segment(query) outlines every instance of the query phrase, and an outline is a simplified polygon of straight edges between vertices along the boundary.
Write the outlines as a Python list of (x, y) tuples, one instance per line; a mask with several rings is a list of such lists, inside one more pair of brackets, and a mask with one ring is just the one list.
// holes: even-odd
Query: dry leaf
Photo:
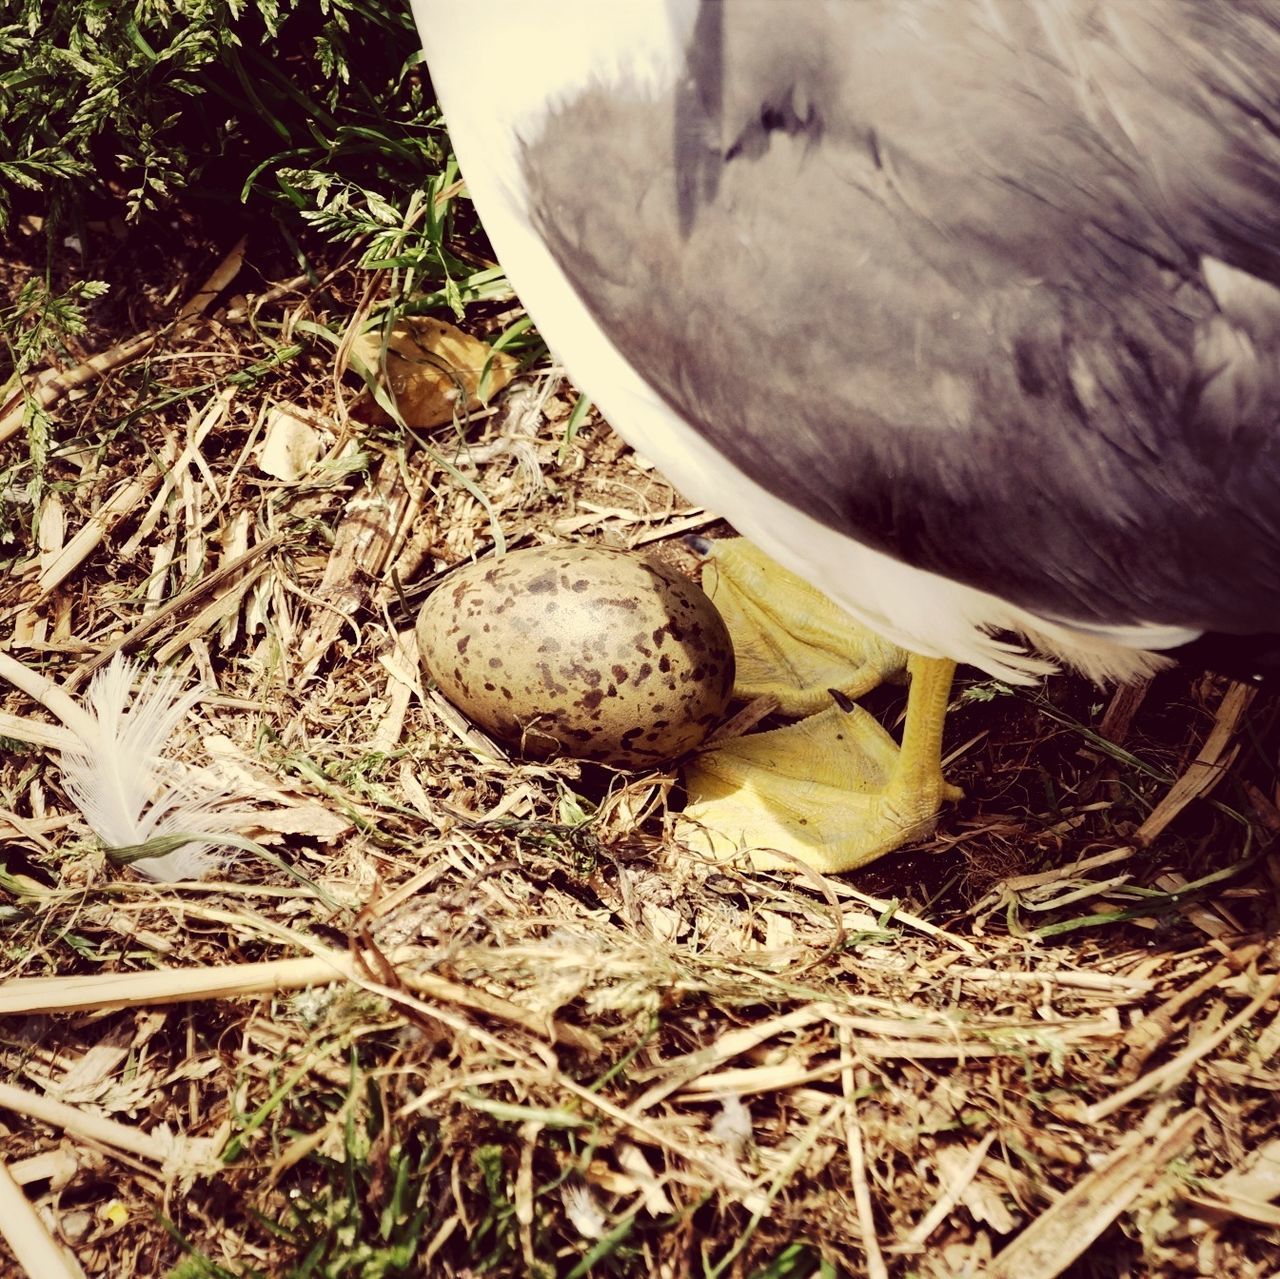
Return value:
[[(465, 390), (468, 410), (475, 410), (511, 381), (517, 361), (446, 322), (427, 316), (403, 316), (390, 332), (385, 355), (385, 382), (405, 422), (411, 427), (426, 428), (451, 422), (460, 394)], [(372, 332), (360, 335), (352, 345), (352, 355), (370, 371), (382, 371), (381, 334)]]
[(632, 1143), (624, 1140), (615, 1145), (615, 1154), (620, 1165), (634, 1180), (637, 1187), (643, 1190), (645, 1210), (651, 1215), (657, 1217), (675, 1211), (672, 1203), (663, 1188), (660, 1180), (653, 1170), (642, 1150)]
[(285, 482), (296, 481), (310, 471), (320, 456), (322, 449), (321, 431), (294, 413), (290, 405), (282, 404), (273, 408), (269, 415), (263, 440), (258, 450), (258, 467), (263, 473)]
[[(959, 1201), (970, 1213), (976, 1222), (988, 1224), (998, 1235), (1009, 1235), (1017, 1224), (997, 1187), (975, 1175), (964, 1187), (959, 1196)], [(969, 1161), (969, 1151), (960, 1145), (944, 1145), (938, 1149), (936, 1157), (941, 1178), (947, 1183), (959, 1181)]]
[(273, 808), (256, 808), (247, 827), (247, 833), (258, 842), (272, 842), (273, 837), (291, 834), (307, 835), (327, 844), (351, 829), (351, 821), (296, 790), (277, 788), (272, 777), (257, 765), (223, 733), (208, 733), (203, 744), (214, 762), (217, 775), (227, 781), (233, 777), (252, 794), (259, 804), (275, 804)]

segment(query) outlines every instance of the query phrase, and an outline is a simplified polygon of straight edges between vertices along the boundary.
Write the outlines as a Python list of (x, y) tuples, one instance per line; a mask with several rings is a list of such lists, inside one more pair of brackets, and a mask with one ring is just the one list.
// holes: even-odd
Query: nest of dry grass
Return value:
[[(39, 541), (14, 532), (1, 599), (6, 647), (73, 691), (117, 651), (167, 666), (213, 690), (189, 730), (187, 757), (250, 778), (269, 813), (257, 836), (304, 880), (244, 854), (214, 882), (158, 885), (110, 864), (61, 792), (56, 756), (11, 742), (1, 772), (0, 1270), (38, 1275), (311, 1275), (1012, 1276), (1277, 1273), (1280, 1186), (1280, 965), (1273, 940), (1275, 780), (1263, 742), (1274, 708), (1237, 686), (1183, 672), (1111, 698), (1066, 678), (1026, 697), (976, 679), (963, 686), (951, 730), (966, 803), (946, 816), (934, 841), (846, 879), (752, 874), (692, 859), (664, 835), (674, 776), (630, 777), (569, 762), (535, 765), (504, 758), (422, 683), (411, 641), (414, 604), (456, 564), (506, 546), (570, 539), (649, 548), (680, 562), (679, 534), (712, 525), (593, 417), (569, 431), (575, 393), (548, 369), (525, 371), (497, 406), (417, 440), (365, 420), (318, 331), (349, 334), (379, 294), (364, 275), (248, 287), (237, 258), (168, 327), (128, 335), (96, 366), (59, 370), (42, 391), (60, 431), (37, 496)], [(289, 481), (263, 471), (261, 444), (283, 413), (319, 446), (314, 464)], [(496, 307), (477, 321), (482, 337), (511, 319)], [(32, 703), (14, 692), (2, 710), (31, 721)], [(0, 434), (21, 448), (12, 407)]]

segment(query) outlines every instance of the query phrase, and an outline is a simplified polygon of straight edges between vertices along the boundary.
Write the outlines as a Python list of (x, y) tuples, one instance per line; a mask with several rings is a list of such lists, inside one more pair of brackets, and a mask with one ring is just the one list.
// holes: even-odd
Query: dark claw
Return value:
[(839, 689), (833, 688), (826, 690), (829, 692), (839, 709), (846, 714), (852, 712), (855, 707), (855, 702)]

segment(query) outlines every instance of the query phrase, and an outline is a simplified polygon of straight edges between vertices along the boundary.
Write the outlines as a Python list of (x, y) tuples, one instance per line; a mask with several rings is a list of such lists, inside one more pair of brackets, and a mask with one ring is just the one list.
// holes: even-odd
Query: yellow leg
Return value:
[(827, 874), (852, 870), (929, 833), (942, 802), (961, 798), (961, 792), (944, 780), (941, 768), (942, 732), (955, 663), (912, 655), (908, 664), (911, 680), (901, 749), (870, 715), (855, 705), (848, 712), (835, 705), (792, 726), (738, 739), (700, 754), (685, 768), (688, 797), (680, 837), (689, 847), (726, 860), (745, 853), (757, 869), (794, 868), (797, 861)]
[(884, 798), (889, 816), (910, 832), (901, 842), (913, 837), (917, 829), (924, 833), (931, 829), (941, 803), (963, 799), (963, 791), (945, 780), (942, 771), (942, 746), (945, 721), (956, 665), (947, 659), (933, 659), (913, 654), (907, 663), (911, 679), (900, 751)]

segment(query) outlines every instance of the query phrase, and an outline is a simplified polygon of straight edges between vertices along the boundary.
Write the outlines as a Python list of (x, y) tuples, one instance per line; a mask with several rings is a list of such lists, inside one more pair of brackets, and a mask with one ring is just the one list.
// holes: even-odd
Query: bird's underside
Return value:
[(631, 89), (619, 75), (560, 101), (523, 151), (529, 200), (543, 237), (594, 319), (650, 386), (720, 453), (785, 501), (864, 544), (1052, 619), (1094, 627), (1153, 624), (1238, 633), (1280, 630), (1280, 89), (1280, 3), (967, 3), (755, 4), (703, 4), (690, 33), (685, 75), (673, 90)]

